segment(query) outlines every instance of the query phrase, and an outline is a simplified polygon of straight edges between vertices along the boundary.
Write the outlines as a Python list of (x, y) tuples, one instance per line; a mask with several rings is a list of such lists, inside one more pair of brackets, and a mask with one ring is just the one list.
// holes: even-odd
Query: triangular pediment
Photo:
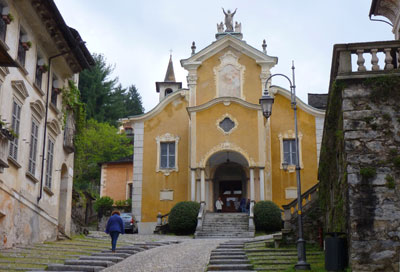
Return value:
[(11, 84), (15, 92), (15, 93), (21, 101), (25, 101), (25, 100), (29, 95), (27, 89), (23, 80), (14, 80), (10, 82), (12, 83)]
[(277, 64), (279, 58), (270, 56), (259, 50), (247, 44), (246, 42), (231, 35), (227, 35), (222, 38), (214, 42), (205, 48), (190, 57), (191, 58), (181, 60), (181, 64), (185, 69), (189, 69), (200, 66), (202, 62), (223, 50), (228, 47), (231, 47), (255, 60), (258, 64), (263, 65), (267, 65), (271, 68)]

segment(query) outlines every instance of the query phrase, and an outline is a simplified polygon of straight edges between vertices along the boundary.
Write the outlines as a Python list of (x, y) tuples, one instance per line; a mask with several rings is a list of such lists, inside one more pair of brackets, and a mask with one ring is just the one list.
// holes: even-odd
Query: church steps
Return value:
[[(254, 238), (254, 231), (249, 231), (249, 218), (248, 214), (244, 213), (206, 213), (204, 219), (203, 224), (201, 230), (196, 231), (195, 238)], [(235, 246), (229, 245), (231, 247)]]

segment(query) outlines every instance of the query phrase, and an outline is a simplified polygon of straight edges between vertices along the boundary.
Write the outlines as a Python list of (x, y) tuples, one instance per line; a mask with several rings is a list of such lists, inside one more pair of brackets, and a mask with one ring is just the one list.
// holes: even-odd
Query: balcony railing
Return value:
[(0, 132), (0, 172), (1, 174), (4, 170), (4, 168), (8, 168), (9, 167), (7, 161), (9, 150), (9, 146), (8, 148), (9, 143), (9, 139), (4, 135)]
[(334, 45), (331, 72), (331, 82), (337, 79), (364, 78), (389, 74), (400, 74), (400, 41), (396, 40), (392, 41), (368, 42), (362, 43), (340, 44)]
[(64, 148), (68, 153), (72, 153), (75, 151), (74, 144), (75, 130), (71, 128), (66, 127), (64, 130)]

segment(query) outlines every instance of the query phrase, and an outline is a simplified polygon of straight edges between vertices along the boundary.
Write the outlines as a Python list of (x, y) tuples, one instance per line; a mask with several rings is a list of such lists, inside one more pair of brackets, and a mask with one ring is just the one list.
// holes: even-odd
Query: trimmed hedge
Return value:
[(196, 202), (188, 201), (184, 201), (176, 204), (171, 210), (168, 219), (169, 226), (169, 230), (173, 233), (178, 234), (193, 234), (195, 231), (197, 223), (197, 216), (200, 208), (200, 204)]
[(254, 216), (255, 226), (257, 231), (263, 231), (268, 232), (273, 231), (277, 231), (281, 230), (282, 226), (281, 212), (279, 208), (276, 204), (271, 201), (261, 201), (256, 203), (254, 207)]

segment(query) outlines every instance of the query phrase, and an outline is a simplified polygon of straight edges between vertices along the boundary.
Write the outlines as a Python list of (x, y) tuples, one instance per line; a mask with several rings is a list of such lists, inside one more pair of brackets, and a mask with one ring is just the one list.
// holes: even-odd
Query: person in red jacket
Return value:
[(124, 225), (123, 221), (120, 216), (120, 212), (118, 211), (113, 211), (111, 216), (108, 221), (107, 224), (105, 232), (111, 236), (111, 238), (112, 252), (115, 253), (116, 246), (119, 234), (124, 234)]

